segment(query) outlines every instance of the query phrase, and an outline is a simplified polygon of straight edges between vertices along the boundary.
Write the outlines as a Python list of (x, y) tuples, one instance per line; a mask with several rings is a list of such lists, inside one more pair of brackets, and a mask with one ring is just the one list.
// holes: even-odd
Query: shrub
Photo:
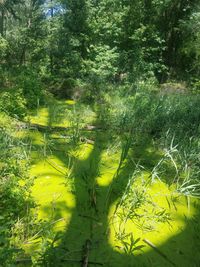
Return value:
[(19, 90), (7, 91), (2, 93), (0, 99), (0, 111), (3, 111), (13, 117), (16, 117), (22, 119), (26, 114), (26, 101), (23, 96), (22, 90), (20, 88)]
[[(60, 84), (58, 81), (58, 83), (54, 85), (54, 87), (52, 91), (54, 95), (60, 98), (61, 98), (68, 99), (66, 98), (70, 99), (72, 98), (74, 93), (74, 89), (76, 88), (77, 83), (74, 79), (70, 78), (68, 78), (64, 79)], [(56, 89), (55, 87), (56, 85)]]
[(2, 266), (15, 266), (14, 262), (18, 254), (23, 251), (20, 248), (20, 243), (16, 244), (13, 243), (13, 238), (16, 238), (16, 236), (13, 237), (13, 232), (18, 222), (22, 220), (26, 216), (28, 216), (27, 212), (29, 212), (31, 207), (33, 207), (33, 203), (30, 197), (30, 189), (31, 183), (27, 173), (28, 164), (27, 159), (27, 150), (25, 154), (26, 144), (21, 142), (20, 140), (14, 137), (17, 125), (21, 122), (19, 122), (10, 118), (6, 114), (0, 113), (0, 123), (1, 121), (0, 130), (0, 186), (0, 221), (1, 225), (0, 230), (0, 260)]
[(26, 100), (26, 104), (28, 108), (36, 108), (38, 104), (38, 101), (42, 102), (44, 94), (42, 84), (37, 74), (34, 70), (30, 69), (24, 69), (16, 79), (16, 81), (17, 87), (22, 89), (22, 92)]
[(6, 55), (8, 48), (8, 41), (7, 43), (6, 39), (4, 39), (1, 35), (0, 37), (0, 59), (3, 59)]

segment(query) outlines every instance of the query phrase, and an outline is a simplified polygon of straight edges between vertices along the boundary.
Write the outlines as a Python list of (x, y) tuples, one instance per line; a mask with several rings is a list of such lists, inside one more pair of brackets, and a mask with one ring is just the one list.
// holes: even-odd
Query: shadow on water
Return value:
[[(48, 248), (42, 258), (41, 266), (65, 266), (76, 267), (81, 266), (85, 267), (90, 266), (122, 267), (143, 266), (161, 267), (168, 266), (174, 266), (170, 263), (160, 254), (164, 253), (167, 257), (173, 261), (175, 266), (187, 266), (196, 267), (200, 266), (200, 257), (199, 253), (200, 247), (200, 210), (197, 204), (195, 217), (187, 221), (186, 227), (180, 231), (177, 235), (164, 242), (163, 245), (159, 246), (159, 252), (155, 249), (151, 249), (143, 254), (142, 252), (137, 255), (131, 255), (120, 253), (112, 247), (109, 241), (110, 230), (109, 219), (109, 209), (116, 200), (122, 196), (127, 184), (130, 173), (134, 171), (135, 166), (132, 160), (127, 160), (123, 167), (112, 182), (112, 190), (108, 201), (108, 193), (111, 185), (103, 186), (98, 185), (96, 179), (99, 175), (102, 154), (108, 145), (111, 138), (110, 133), (106, 131), (95, 133), (94, 144), (89, 146), (91, 147), (90, 153), (86, 159), (80, 159), (76, 158), (72, 170), (72, 175), (74, 178), (74, 193), (76, 206), (71, 211), (72, 213), (70, 222), (64, 233), (56, 237), (54, 244)], [(147, 150), (147, 146), (139, 146), (130, 156), (136, 160), (141, 160), (146, 169), (151, 170), (155, 161), (159, 159), (159, 155), (152, 151)], [(51, 153), (63, 163), (67, 167), (65, 148), (61, 151), (52, 150)], [(49, 214), (49, 208), (45, 207), (46, 214)], [(62, 214), (58, 211), (57, 218)]]

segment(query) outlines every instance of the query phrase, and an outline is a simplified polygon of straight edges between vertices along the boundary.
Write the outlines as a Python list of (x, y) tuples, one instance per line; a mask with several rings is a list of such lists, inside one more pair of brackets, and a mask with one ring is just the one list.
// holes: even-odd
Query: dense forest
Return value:
[(200, 56), (200, 0), (0, 0), (0, 267), (20, 266), (84, 267), (95, 266), (118, 267), (165, 267), (169, 266), (186, 267), (200, 267)]

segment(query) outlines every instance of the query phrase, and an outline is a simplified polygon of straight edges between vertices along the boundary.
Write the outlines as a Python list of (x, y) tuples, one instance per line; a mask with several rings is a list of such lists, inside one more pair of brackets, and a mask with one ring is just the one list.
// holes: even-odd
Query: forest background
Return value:
[[(0, 183), (0, 219), (2, 223), (0, 229), (0, 260), (7, 266), (17, 259), (20, 252), (16, 248), (14, 240), (17, 235), (14, 230), (19, 219), (23, 221), (26, 232), (35, 227), (34, 219), (27, 218), (27, 211), (35, 205), (30, 195), (30, 190), (33, 181), (29, 181), (27, 170), (29, 163), (29, 144), (27, 140), (22, 141), (14, 137), (17, 129), (25, 126), (25, 119), (28, 113), (47, 103), (49, 98), (53, 96), (59, 99), (73, 99), (80, 102), (100, 107), (100, 123), (114, 131), (123, 139), (129, 133), (134, 129), (135, 140), (140, 141), (139, 136), (143, 135), (157, 142), (162, 149), (165, 144), (179, 144), (174, 151), (172, 146), (169, 151), (178, 169), (178, 173), (189, 173), (189, 181), (178, 186), (179, 191), (186, 195), (199, 196), (199, 161), (200, 77), (200, 5), (198, 0), (66, 0), (0, 0), (0, 116), (1, 120), (0, 131), (0, 168), (1, 172)], [(18, 186), (23, 178), (25, 186)]]

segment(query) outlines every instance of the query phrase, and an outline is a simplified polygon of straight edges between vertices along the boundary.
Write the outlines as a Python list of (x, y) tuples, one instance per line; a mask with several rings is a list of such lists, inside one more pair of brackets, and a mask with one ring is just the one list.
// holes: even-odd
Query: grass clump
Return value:
[(168, 172), (170, 175), (168, 183), (177, 183), (177, 188), (179, 192), (195, 196), (199, 195), (199, 159), (200, 151), (199, 147), (200, 115), (200, 95), (191, 93), (189, 89), (185, 89), (184, 93), (177, 91), (173, 92), (160, 89), (155, 84), (150, 81), (147, 85), (152, 89), (148, 90), (147, 86), (140, 82), (134, 85), (130, 91), (124, 91), (124, 87), (119, 87), (117, 92), (113, 93), (112, 91), (108, 92), (103, 95), (104, 100), (107, 106), (107, 123), (112, 130), (121, 136), (125, 135), (130, 132), (128, 139), (132, 140), (130, 146), (133, 151), (137, 151), (137, 147), (143, 146), (147, 148), (150, 142), (157, 150), (161, 152), (161, 158), (154, 162), (154, 166), (151, 169), (151, 176), (153, 180), (157, 178), (163, 180), (163, 178)]

